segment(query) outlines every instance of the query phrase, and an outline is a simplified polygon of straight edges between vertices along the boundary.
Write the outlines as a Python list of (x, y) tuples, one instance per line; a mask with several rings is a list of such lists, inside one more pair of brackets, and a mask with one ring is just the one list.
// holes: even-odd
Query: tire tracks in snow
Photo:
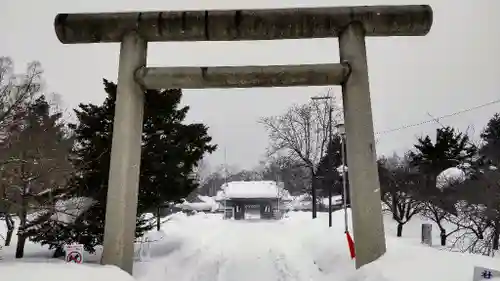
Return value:
[(227, 260), (227, 258), (224, 254), (219, 241), (221, 240), (220, 233), (213, 233), (215, 234), (205, 236), (199, 242), (198, 240), (189, 255), (184, 255), (179, 261), (177, 265), (191, 269), (188, 271), (182, 272), (177, 280), (178, 281), (219, 281), (220, 272)]
[[(270, 255), (273, 256), (273, 263), (275, 267), (278, 278), (277, 280), (282, 281), (316, 281), (321, 280), (322, 276), (321, 272), (318, 267), (313, 260), (307, 260), (307, 258), (302, 258), (301, 254), (296, 252), (282, 251), (277, 251), (278, 248), (270, 251)], [(301, 257), (301, 259), (297, 261), (297, 257)]]
[[(226, 221), (215, 228), (210, 229), (189, 236), (180, 250), (165, 260), (161, 266), (165, 273), (164, 278), (170, 279), (175, 277), (176, 281), (303, 281), (323, 281), (319, 266), (310, 257), (301, 242), (294, 239), (285, 239), (288, 230), (277, 224), (261, 223), (250, 224), (242, 222)], [(203, 229), (204, 225), (199, 228)]]
[(278, 277), (277, 281), (301, 281), (297, 273), (297, 272), (292, 271), (286, 260), (285, 255), (282, 253), (277, 254), (272, 250), (270, 250), (271, 259), (273, 260), (274, 267), (278, 276), (276, 277)]

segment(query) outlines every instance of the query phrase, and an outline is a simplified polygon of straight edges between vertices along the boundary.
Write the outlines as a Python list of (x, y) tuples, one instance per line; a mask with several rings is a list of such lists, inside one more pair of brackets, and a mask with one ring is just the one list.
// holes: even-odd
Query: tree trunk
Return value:
[(6, 212), (5, 215), (5, 219), (7, 230), (7, 232), (5, 242), (5, 246), (10, 246), (13, 234), (15, 227), (15, 223), (12, 218), (11, 215)]
[[(21, 209), (19, 213), (19, 217), (20, 221), (19, 226), (19, 230), (23, 230), (26, 226), (27, 212), (27, 207), (28, 209), (27, 202), (26, 193), (28, 189), (28, 186), (24, 186), (23, 189), (24, 189), (21, 198)], [(27, 238), (23, 232), (22, 231), (18, 231), (18, 238), (15, 256), (17, 258), (21, 258), (24, 256), (24, 252), (25, 244)]]
[(400, 223), (398, 223), (397, 230), (397, 237), (402, 237), (403, 229), (404, 224)]
[(315, 176), (313, 176), (312, 185), (312, 193), (311, 191), (312, 199), (312, 217), (314, 220), (317, 216), (317, 206), (316, 185), (316, 181)]
[(8, 229), (6, 236), (5, 243), (4, 245), (6, 246), (10, 246), (13, 235), (14, 230)]
[(53, 257), (54, 258), (59, 258), (65, 256), (65, 252), (63, 248), (61, 247), (57, 247), (54, 252)]
[(500, 232), (500, 221), (498, 220), (496, 220), (494, 226), (493, 240), (492, 244), (493, 243), (492, 247), (494, 251), (499, 250), (499, 246)]
[[(397, 199), (395, 193), (396, 192), (391, 192), (391, 201), (392, 214), (393, 220), (398, 221), (398, 220), (397, 211), (398, 213), (397, 204)], [(398, 227), (399, 229), (399, 224)]]
[(18, 238), (16, 250), (15, 257), (18, 258), (22, 258), (24, 255), (24, 250), (26, 239), (27, 238), (23, 235), (19, 235), (18, 233)]
[(160, 206), (158, 206), (156, 212), (156, 225), (157, 231), (160, 231), (161, 227), (161, 218), (160, 216), (161, 210)]
[(440, 231), (440, 238), (441, 246), (446, 246), (447, 235), (446, 234), (446, 230), (441, 228)]

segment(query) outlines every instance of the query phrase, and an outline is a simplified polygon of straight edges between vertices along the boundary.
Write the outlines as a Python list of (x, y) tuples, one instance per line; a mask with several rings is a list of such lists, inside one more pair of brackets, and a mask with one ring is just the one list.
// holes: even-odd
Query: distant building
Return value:
[[(288, 207), (289, 210), (298, 211), (312, 211), (312, 199), (310, 194), (305, 193), (297, 196), (292, 196), (292, 200)], [(327, 197), (317, 197), (317, 212), (328, 212), (329, 201)], [(343, 199), (342, 195), (332, 195), (332, 211), (340, 210), (343, 206)]]
[(222, 185), (220, 190), (215, 198), (220, 204), (224, 210), (225, 218), (233, 218), (237, 220), (246, 219), (280, 219), (291, 199), (289, 192), (285, 189), (283, 184), (272, 181), (234, 181)]

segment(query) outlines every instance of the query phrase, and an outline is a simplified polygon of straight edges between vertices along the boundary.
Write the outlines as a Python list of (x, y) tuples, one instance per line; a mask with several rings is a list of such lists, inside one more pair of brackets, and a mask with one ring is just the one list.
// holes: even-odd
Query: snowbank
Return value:
[(134, 281), (135, 279), (127, 273), (114, 266), (101, 266), (95, 265), (93, 266), (61, 263), (40, 263), (5, 262), (0, 263), (0, 269), (2, 280), (17, 281), (48, 281), (61, 280), (82, 281), (86, 281), (90, 280), (95, 281), (108, 281), (112, 280), (129, 281)]
[(147, 241), (148, 241), (152, 242), (159, 241), (163, 240), (166, 235), (165, 234), (162, 230), (157, 231), (156, 229), (145, 234), (143, 237), (147, 239)]
[(471, 281), (473, 273), (474, 266), (479, 266), (493, 269), (500, 270), (500, 266), (497, 259), (480, 255), (464, 254), (446, 251), (441, 251), (433, 248), (417, 245), (411, 245), (403, 240), (391, 237), (388, 241), (388, 252), (378, 260), (361, 268), (353, 276), (349, 281), (398, 281), (402, 280), (409, 281), (435, 280), (456, 281)]
[(291, 201), (289, 204), (289, 209), (292, 210), (311, 210), (312, 208), (312, 201), (310, 195), (306, 194), (301, 194), (303, 195), (293, 196)]

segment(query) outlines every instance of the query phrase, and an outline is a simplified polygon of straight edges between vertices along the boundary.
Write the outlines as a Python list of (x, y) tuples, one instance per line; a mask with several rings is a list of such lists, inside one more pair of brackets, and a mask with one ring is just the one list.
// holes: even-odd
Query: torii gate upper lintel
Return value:
[[(255, 10), (170, 11), (82, 14), (57, 14), (54, 25), (58, 39), (64, 44), (121, 42), (119, 65), (118, 83), (111, 157), (102, 263), (116, 265), (132, 274), (141, 145), (144, 88), (177, 88), (188, 89), (342, 85), (344, 116), (347, 139), (347, 156), (351, 189), (352, 220), (356, 254), (356, 268), (379, 258), (386, 250), (380, 199), (380, 186), (378, 177), (365, 43), (365, 36), (424, 36), (430, 31), (433, 20), (433, 11), (429, 5), (405, 5), (401, 6), (373, 6), (302, 8)], [(151, 68), (146, 66), (147, 42), (186, 41), (224, 41), (322, 38), (339, 37), (340, 64), (218, 67), (159, 67)]]
[(58, 39), (64, 44), (121, 42), (123, 35), (132, 30), (136, 31), (142, 39), (148, 42), (187, 41), (223, 41), (256, 40), (299, 39), (338, 37), (342, 30), (351, 23), (357, 21), (363, 24), (366, 36), (422, 36), (427, 34), (432, 26), (433, 14), (431, 7), (426, 5), (408, 5), (406, 6), (369, 6), (347, 7), (331, 7), (280, 9), (177, 11), (165, 11), (80, 14), (58, 14), (55, 19), (55, 28)]

